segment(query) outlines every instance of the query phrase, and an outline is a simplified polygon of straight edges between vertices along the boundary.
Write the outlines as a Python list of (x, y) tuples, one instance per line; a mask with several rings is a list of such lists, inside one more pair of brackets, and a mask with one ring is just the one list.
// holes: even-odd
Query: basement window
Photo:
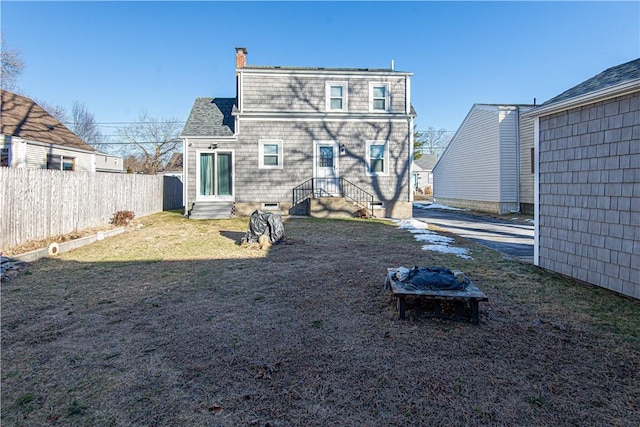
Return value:
[(261, 209), (264, 210), (280, 210), (280, 203), (278, 202), (264, 202), (263, 204), (262, 202)]

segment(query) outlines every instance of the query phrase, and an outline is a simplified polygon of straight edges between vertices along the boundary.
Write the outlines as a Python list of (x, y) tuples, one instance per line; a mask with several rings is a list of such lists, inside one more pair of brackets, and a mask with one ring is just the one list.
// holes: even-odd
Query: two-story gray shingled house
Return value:
[(236, 67), (237, 89), (235, 98), (197, 98), (183, 131), (186, 213), (192, 218), (206, 218), (227, 217), (233, 214), (248, 215), (258, 208), (277, 212), (323, 216), (328, 211), (341, 211), (348, 216), (360, 208), (377, 216), (404, 218), (412, 216), (412, 189), (410, 183), (413, 148), (413, 122), (415, 115), (410, 99), (411, 73), (389, 69), (319, 68), (246, 65), (246, 48), (236, 48)]

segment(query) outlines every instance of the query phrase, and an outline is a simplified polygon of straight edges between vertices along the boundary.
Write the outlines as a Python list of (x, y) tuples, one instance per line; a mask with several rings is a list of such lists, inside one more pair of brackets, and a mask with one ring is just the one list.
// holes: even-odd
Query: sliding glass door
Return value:
[(197, 156), (197, 166), (196, 170), (197, 174), (197, 199), (201, 200), (214, 199), (228, 199), (233, 197), (233, 154), (230, 152), (209, 151), (211, 152), (199, 152)]

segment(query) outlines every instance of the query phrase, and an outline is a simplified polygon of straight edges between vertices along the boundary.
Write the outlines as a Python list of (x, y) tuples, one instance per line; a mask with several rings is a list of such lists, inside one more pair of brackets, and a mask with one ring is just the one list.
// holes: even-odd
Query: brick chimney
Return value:
[(236, 67), (237, 69), (244, 68), (246, 64), (246, 61), (247, 49), (243, 47), (236, 47)]

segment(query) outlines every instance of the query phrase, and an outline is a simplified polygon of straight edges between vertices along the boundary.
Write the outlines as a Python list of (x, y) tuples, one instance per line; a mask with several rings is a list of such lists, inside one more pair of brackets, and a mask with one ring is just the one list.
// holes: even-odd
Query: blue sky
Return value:
[[(9, 47), (20, 51), (27, 67), (19, 82), (22, 94), (70, 109), (74, 101), (84, 102), (99, 123), (134, 121), (143, 110), (153, 117), (186, 120), (196, 96), (235, 97), (235, 46), (247, 47), (249, 64), (262, 65), (387, 68), (393, 58), (397, 70), (412, 72), (412, 102), (418, 113), (417, 127), (424, 130), (429, 126), (455, 131), (474, 103), (532, 103), (535, 96), (539, 104), (605, 69), (640, 57), (640, 2), (260, 2), (14, 2), (5, 0), (0, 7), (3, 38)], [(105, 125), (103, 133), (114, 133)]]

